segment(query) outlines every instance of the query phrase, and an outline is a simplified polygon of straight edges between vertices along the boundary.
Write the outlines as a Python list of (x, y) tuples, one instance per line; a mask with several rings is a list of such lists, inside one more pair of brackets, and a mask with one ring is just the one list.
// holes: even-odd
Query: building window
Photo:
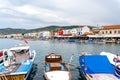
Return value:
[(112, 34), (112, 31), (110, 31), (110, 34)]
[(82, 32), (82, 27), (81, 30)]
[(82, 32), (79, 33), (82, 35)]
[(102, 31), (102, 34), (104, 34), (104, 31)]
[(106, 35), (108, 33), (106, 30)]
[(114, 34), (116, 34), (116, 30), (115, 29)]
[(118, 30), (118, 34), (120, 34), (120, 30)]

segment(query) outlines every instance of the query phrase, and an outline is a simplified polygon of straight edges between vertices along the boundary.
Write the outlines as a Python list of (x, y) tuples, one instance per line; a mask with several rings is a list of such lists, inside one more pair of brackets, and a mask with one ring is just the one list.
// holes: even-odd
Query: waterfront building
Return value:
[(81, 36), (87, 33), (91, 33), (91, 30), (95, 27), (89, 26), (79, 26), (79, 27), (71, 29), (63, 30), (63, 35), (66, 35), (71, 34), (73, 36)]
[(58, 30), (58, 35), (61, 36), (63, 36), (63, 30), (61, 29)]
[(0, 34), (0, 38), (4, 38), (5, 36), (2, 34)]
[[(102, 40), (103, 42), (110, 43), (120, 43), (120, 25), (109, 25), (105, 26), (101, 26), (101, 28), (93, 32), (95, 33), (87, 35), (89, 38), (90, 39), (94, 39), (95, 41)], [(93, 30), (92, 29), (92, 31), (93, 31)]]
[(77, 36), (77, 28), (74, 28), (70, 30), (70, 32), (72, 35), (73, 36)]
[(90, 32), (90, 28), (87, 26), (79, 26), (77, 29), (76, 27), (77, 31), (76, 36), (80, 36), (85, 34), (85, 32)]
[(4, 38), (9, 38), (14, 37), (10, 34), (6, 35), (4, 35)]
[[(63, 36), (72, 36), (72, 31), (74, 30), (70, 29), (66, 29), (68, 30), (63, 30)], [(73, 34), (74, 34), (74, 33), (73, 32)]]
[(42, 39), (47, 39), (51, 38), (52, 35), (50, 31), (42, 31), (38, 33), (39, 38)]
[(32, 40), (38, 39), (38, 33), (36, 32), (32, 32), (34, 33), (28, 33), (24, 34), (24, 38)]
[(92, 37), (98, 37), (111, 38), (120, 38), (120, 25), (108, 25), (106, 26), (101, 26), (101, 28), (100, 29), (92, 30), (91, 30), (93, 34), (90, 35), (90, 34), (87, 36)]
[(15, 39), (22, 39), (23, 38), (22, 34), (11, 34), (11, 36)]
[(100, 35), (104, 37), (116, 38), (120, 38), (120, 25), (110, 25), (106, 26), (102, 26), (100, 32), (99, 30), (99, 35)]

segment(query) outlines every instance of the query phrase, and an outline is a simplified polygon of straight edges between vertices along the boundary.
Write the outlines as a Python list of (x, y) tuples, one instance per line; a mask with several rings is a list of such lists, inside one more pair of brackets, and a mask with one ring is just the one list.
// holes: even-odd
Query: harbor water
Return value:
[[(79, 72), (79, 60), (78, 62), (79, 54), (82, 52), (86, 52), (90, 54), (98, 54), (103, 51), (110, 52), (115, 54), (119, 54), (120, 56), (120, 44), (108, 43), (110, 44), (91, 44), (87, 43), (71, 42), (55, 41), (44, 41), (39, 40), (35, 41), (28, 41), (28, 43), (30, 46), (30, 48), (36, 50), (37, 55), (36, 56), (34, 63), (33, 68), (30, 75), (28, 80), (44, 80), (43, 74), (44, 58), (46, 55), (52, 52), (54, 52), (54, 53), (62, 55), (64, 61), (69, 63), (71, 57), (73, 54), (73, 57), (71, 63), (72, 64), (74, 64), (74, 66), (70, 66), (70, 70), (72, 74), (72, 80), (80, 80), (81, 78)], [(12, 47), (16, 45), (21, 43), (22, 44), (25, 42), (21, 40), (7, 39), (0, 39), (0, 50), (3, 49), (7, 49)]]

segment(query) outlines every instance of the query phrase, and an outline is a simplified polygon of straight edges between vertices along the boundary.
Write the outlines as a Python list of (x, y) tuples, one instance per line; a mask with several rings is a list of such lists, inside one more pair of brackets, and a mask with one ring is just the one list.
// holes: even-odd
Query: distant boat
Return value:
[(32, 68), (32, 67), (36, 54), (35, 50), (30, 51), (32, 50), (30, 50), (28, 45), (21, 45), (8, 49), (6, 51), (5, 50), (3, 54), (4, 54), (3, 62), (1, 63), (0, 64), (0, 80), (26, 80)]
[(100, 55), (106, 55), (108, 58), (111, 64), (113, 65), (117, 75), (120, 76), (120, 56), (117, 55), (109, 52), (101, 52)]
[(100, 55), (82, 55), (80, 56), (79, 57), (80, 69), (81, 69), (83, 76), (81, 77), (83, 77), (87, 80), (120, 80), (120, 77), (115, 74), (115, 72), (114, 68), (110, 63), (107, 57), (108, 56)]
[(103, 39), (99, 39), (95, 41), (97, 42), (95, 43), (101, 44), (105, 44), (105, 41)]
[(46, 80), (71, 80), (71, 74), (68, 68), (66, 63), (62, 61), (62, 59), (61, 55), (57, 55), (54, 53), (50, 53), (49, 55), (45, 56), (44, 72), (44, 76)]

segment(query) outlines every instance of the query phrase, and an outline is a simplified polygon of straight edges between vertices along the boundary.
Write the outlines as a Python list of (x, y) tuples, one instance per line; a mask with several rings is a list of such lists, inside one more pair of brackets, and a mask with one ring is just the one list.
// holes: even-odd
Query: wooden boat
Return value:
[(30, 50), (28, 45), (21, 45), (8, 49), (5, 51), (4, 51), (3, 55), (4, 53), (4, 59), (2, 63), (0, 63), (0, 80), (26, 80), (32, 68), (33, 63), (35, 58), (36, 53), (35, 50), (30, 51), (32, 50)]
[(107, 57), (108, 56), (100, 55), (82, 55), (80, 56), (79, 57), (80, 69), (81, 69), (83, 76), (81, 77), (83, 77), (87, 80), (120, 80), (120, 77), (115, 74), (115, 72), (114, 68), (110, 63)]
[(59, 55), (54, 54), (56, 53), (50, 53), (49, 55), (45, 56), (44, 72), (44, 76), (46, 80), (71, 80), (71, 74), (68, 68), (66, 63), (62, 61), (62, 57)]
[(114, 67), (116, 74), (116, 75), (120, 76), (120, 56), (117, 55), (109, 52), (101, 52), (100, 55), (106, 55), (108, 58), (110, 62)]

